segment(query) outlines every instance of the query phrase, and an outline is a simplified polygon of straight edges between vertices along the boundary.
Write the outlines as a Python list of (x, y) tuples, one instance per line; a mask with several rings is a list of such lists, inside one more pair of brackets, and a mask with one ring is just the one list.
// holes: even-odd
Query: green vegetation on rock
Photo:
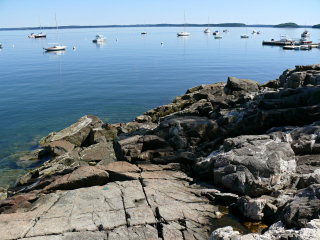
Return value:
[(313, 28), (320, 28), (320, 24), (316, 24), (318, 25), (314, 25)]
[(295, 23), (290, 22), (288, 23), (284, 23), (273, 26), (276, 28), (299, 28), (299, 25)]

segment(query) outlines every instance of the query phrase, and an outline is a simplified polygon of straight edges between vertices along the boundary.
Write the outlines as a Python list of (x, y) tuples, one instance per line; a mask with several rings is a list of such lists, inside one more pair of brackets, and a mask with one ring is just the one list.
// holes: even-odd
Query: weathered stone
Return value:
[(62, 140), (68, 141), (76, 146), (80, 147), (85, 141), (89, 135), (91, 130), (92, 129), (97, 127), (102, 126), (102, 121), (97, 117), (89, 115), (88, 115), (81, 118), (80, 118), (78, 122), (58, 132), (55, 132), (51, 133), (46, 137), (40, 140), (40, 144), (43, 146), (46, 146), (51, 142)]
[(277, 142), (264, 135), (262, 136), (243, 136), (236, 138), (226, 140), (224, 145), (227, 151), (212, 157), (213, 167), (214, 183), (222, 186), (233, 192), (253, 196), (258, 196), (270, 192), (275, 189), (280, 189), (290, 184), (291, 176), (296, 170), (295, 156), (289, 144), (284, 142)]
[(281, 212), (282, 220), (288, 227), (305, 227), (310, 220), (318, 218), (320, 213), (320, 184), (313, 184), (307, 188), (300, 191), (296, 194), (293, 200), (289, 201)]
[(259, 83), (255, 81), (246, 79), (240, 79), (233, 77), (229, 77), (227, 83), (225, 87), (225, 90), (227, 94), (231, 94), (238, 91), (248, 92), (249, 93), (254, 92), (258, 92), (259, 90)]
[(104, 165), (114, 161), (116, 160), (112, 142), (102, 142), (90, 146), (86, 148), (80, 152), (80, 159), (81, 161), (90, 162), (102, 162), (105, 164)]
[(50, 148), (50, 150), (54, 155), (58, 155), (59, 156), (64, 154), (68, 152), (71, 152), (75, 147), (75, 145), (67, 141), (63, 140), (60, 140), (51, 142), (48, 144), (48, 148)]
[(248, 197), (242, 197), (238, 199), (237, 204), (238, 208), (243, 215), (244, 216), (247, 218), (257, 221), (261, 221), (264, 216), (263, 210), (267, 202), (266, 199), (260, 198), (255, 199), (251, 199)]
[(98, 185), (103, 185), (107, 183), (109, 179), (109, 176), (107, 172), (98, 168), (98, 167), (85, 166), (79, 168), (75, 170), (71, 173), (58, 178), (53, 182), (49, 185), (44, 188), (45, 191), (60, 190), (70, 190), (80, 188), (93, 186)]

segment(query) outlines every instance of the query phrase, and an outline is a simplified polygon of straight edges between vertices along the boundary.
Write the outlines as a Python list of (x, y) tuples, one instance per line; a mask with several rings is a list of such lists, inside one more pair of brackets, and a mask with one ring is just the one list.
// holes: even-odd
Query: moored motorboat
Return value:
[(213, 37), (216, 39), (222, 39), (223, 37), (219, 35)]
[(226, 33), (230, 31), (228, 29), (224, 29), (223, 32)]
[(307, 30), (306, 30), (301, 34), (301, 38), (309, 38), (311, 35), (311, 33)]
[(103, 35), (99, 35), (99, 34), (95, 36), (97, 37), (93, 40), (92, 41), (92, 42), (97, 43), (101, 43), (106, 41), (106, 39)]
[(218, 30), (214, 32), (213, 31), (213, 35), (217, 36), (218, 35), (220, 34)]
[(241, 34), (240, 38), (245, 38), (243, 39), (248, 38), (250, 37), (246, 34), (242, 35)]
[(46, 34), (45, 34), (41, 32), (42, 33), (34, 34), (34, 38), (46, 38)]
[(0, 43), (0, 49), (2, 49), (2, 43)]
[(146, 32), (141, 32), (141, 35), (146, 35), (148, 33)]

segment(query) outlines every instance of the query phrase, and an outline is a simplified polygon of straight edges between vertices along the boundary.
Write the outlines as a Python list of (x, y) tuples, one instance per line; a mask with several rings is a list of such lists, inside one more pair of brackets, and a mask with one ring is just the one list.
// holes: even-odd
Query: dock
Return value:
[(296, 44), (295, 43), (294, 41), (263, 41), (262, 44), (265, 45), (281, 46), (292, 45)]

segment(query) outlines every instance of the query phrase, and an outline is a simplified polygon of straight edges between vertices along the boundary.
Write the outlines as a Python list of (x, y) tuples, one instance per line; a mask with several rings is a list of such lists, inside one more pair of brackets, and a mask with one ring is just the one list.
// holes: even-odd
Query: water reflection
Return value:
[(52, 55), (61, 56), (65, 54), (65, 50), (62, 50), (58, 51), (44, 51), (43, 54), (47, 54)]
[(105, 42), (97, 42), (93, 44), (97, 45), (96, 46), (96, 48), (103, 48), (105, 44)]

